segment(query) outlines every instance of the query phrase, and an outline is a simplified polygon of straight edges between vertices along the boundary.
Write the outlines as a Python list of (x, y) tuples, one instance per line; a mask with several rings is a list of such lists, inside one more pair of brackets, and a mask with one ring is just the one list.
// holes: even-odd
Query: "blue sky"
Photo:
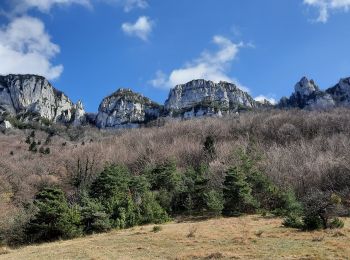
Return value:
[(253, 97), (261, 95), (278, 100), (281, 96), (290, 95), (296, 82), (304, 75), (314, 79), (322, 89), (335, 85), (340, 78), (350, 76), (350, 4), (350, 0), (132, 0), (0, 0), (0, 74), (17, 73), (36, 73), (48, 77), (55, 87), (63, 91), (74, 101), (82, 99), (87, 111), (92, 112), (96, 111), (102, 98), (110, 94), (120, 87), (128, 87), (161, 103), (166, 99), (170, 87), (197, 78), (231, 81), (248, 90)]

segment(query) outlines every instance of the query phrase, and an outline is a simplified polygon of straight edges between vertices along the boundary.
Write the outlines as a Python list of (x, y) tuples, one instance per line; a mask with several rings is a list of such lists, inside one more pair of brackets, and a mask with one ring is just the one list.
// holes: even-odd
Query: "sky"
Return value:
[(130, 88), (160, 103), (164, 102), (171, 88), (178, 84), (201, 78), (217, 82), (221, 80), (233, 82), (257, 99), (266, 98), (277, 101), (283, 96), (290, 96), (294, 86), (304, 75), (313, 79), (323, 89), (335, 85), (341, 78), (350, 77), (350, 0), (0, 0), (0, 74), (18, 73), (23, 74), (27, 73), (45, 76), (58, 89), (66, 93), (75, 102), (81, 98), (87, 112), (96, 112), (101, 100), (121, 87)]

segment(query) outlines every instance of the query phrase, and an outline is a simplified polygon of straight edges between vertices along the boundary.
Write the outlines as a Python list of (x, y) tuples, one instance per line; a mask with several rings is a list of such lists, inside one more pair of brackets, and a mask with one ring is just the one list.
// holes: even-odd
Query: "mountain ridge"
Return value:
[(293, 108), (308, 109), (327, 109), (339, 106), (350, 106), (350, 78), (343, 78), (335, 85), (323, 91), (318, 86), (314, 81), (304, 77), (294, 86), (294, 91), (289, 98), (283, 97), (277, 105), (273, 105), (266, 100), (262, 102), (254, 100), (252, 96), (232, 83), (221, 81), (217, 83), (202, 79), (196, 79), (186, 83), (178, 85), (169, 90), (169, 94), (164, 104), (158, 104), (147, 97), (128, 88), (120, 88), (103, 99), (100, 104), (97, 113), (85, 113), (83, 102), (79, 101), (75, 104), (61, 91), (55, 88), (48, 80), (41, 76), (30, 74), (19, 75), (14, 73), (6, 76), (0, 76), (0, 123), (7, 128), (11, 127), (7, 119), (11, 117), (16, 117), (25, 122), (45, 120), (55, 123), (61, 123), (76, 126), (91, 124), (99, 128), (134, 128), (151, 121), (163, 117), (186, 119), (208, 116), (215, 116), (219, 117), (243, 111), (270, 108), (289, 109)]

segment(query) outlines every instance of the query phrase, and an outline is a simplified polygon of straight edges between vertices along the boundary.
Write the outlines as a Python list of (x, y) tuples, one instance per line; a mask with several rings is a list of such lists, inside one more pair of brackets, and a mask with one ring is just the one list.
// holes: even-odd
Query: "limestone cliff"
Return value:
[(111, 95), (103, 99), (99, 107), (98, 112), (96, 119), (96, 126), (100, 128), (123, 128), (127, 127), (132, 128), (136, 127), (160, 116), (161, 106), (140, 94), (134, 92), (130, 89), (121, 88), (117, 91)]

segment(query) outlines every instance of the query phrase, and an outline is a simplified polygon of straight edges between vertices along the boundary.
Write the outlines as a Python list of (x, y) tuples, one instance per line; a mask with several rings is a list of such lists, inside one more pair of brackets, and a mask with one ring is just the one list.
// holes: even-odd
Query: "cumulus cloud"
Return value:
[(149, 36), (152, 31), (154, 23), (151, 19), (145, 16), (140, 16), (135, 23), (123, 23), (121, 27), (124, 33), (130, 36), (134, 36), (139, 38), (145, 41), (147, 41)]
[(326, 23), (328, 20), (331, 11), (341, 10), (342, 11), (348, 11), (350, 7), (350, 0), (304, 0), (304, 4), (314, 7), (318, 8), (319, 14), (318, 18), (315, 20), (318, 22)]
[(272, 104), (277, 104), (277, 103), (276, 99), (272, 97), (268, 97), (263, 95), (260, 95), (254, 98), (256, 101), (263, 102), (266, 100), (270, 102)]
[(38, 74), (46, 77), (49, 79), (54, 79), (60, 76), (63, 70), (63, 65), (53, 65), (51, 61), (60, 51), (59, 46), (51, 42), (50, 35), (45, 30), (44, 24), (38, 19), (27, 16), (25, 16), (13, 19), (7, 26), (0, 29), (0, 74), (6, 74), (13, 73), (24, 74), (28, 73), (33, 74)]
[(213, 37), (213, 42), (219, 49), (215, 52), (205, 51), (197, 58), (187, 63), (182, 67), (174, 70), (167, 76), (164, 72), (158, 71), (155, 78), (150, 81), (150, 84), (158, 88), (170, 88), (176, 85), (185, 83), (194, 79), (202, 79), (211, 80), (215, 82), (224, 81), (233, 82), (246, 91), (248, 89), (238, 83), (238, 81), (228, 75), (230, 64), (236, 58), (240, 48), (245, 45), (242, 43), (234, 43), (230, 40), (222, 36), (217, 35)]

